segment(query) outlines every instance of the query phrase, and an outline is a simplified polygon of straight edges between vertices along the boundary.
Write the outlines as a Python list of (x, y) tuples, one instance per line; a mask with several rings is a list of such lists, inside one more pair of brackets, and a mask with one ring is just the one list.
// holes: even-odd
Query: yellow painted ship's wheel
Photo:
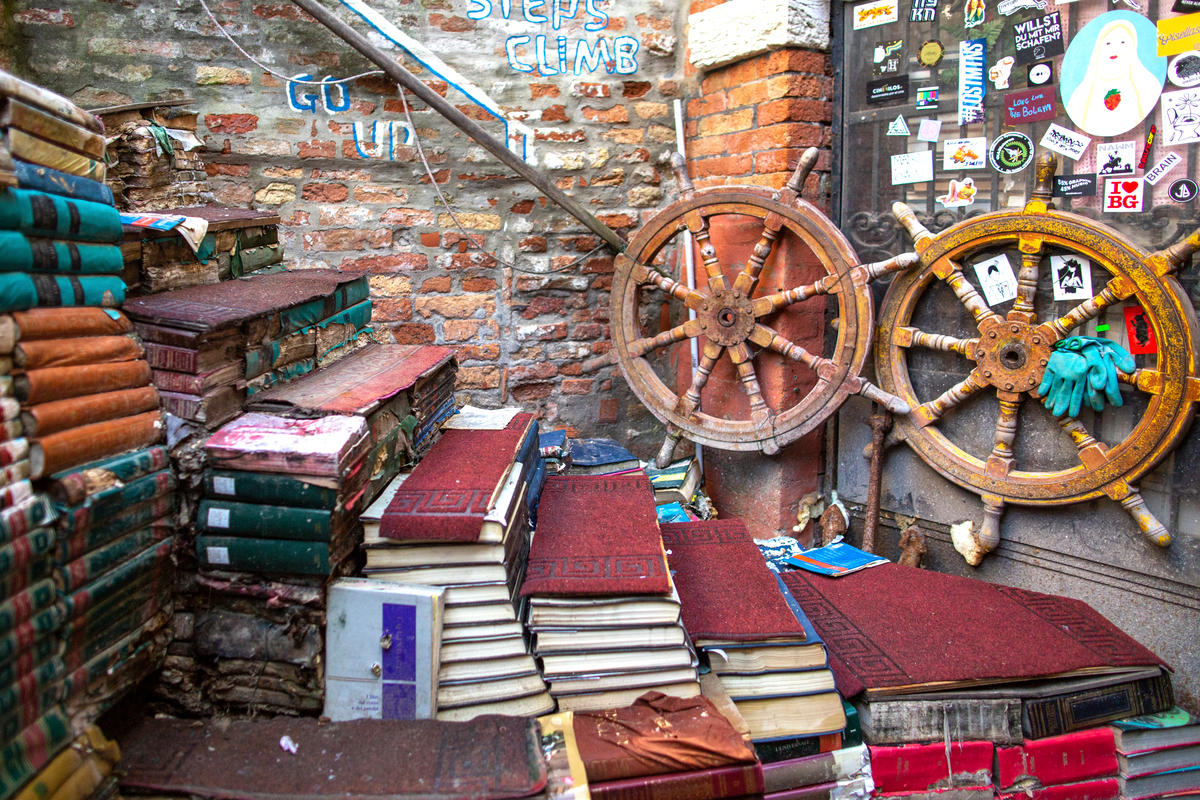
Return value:
[[(906, 441), (924, 461), (952, 482), (982, 497), (985, 518), (981, 530), (956, 545), (973, 566), (998, 545), (1004, 505), (1057, 506), (1108, 496), (1122, 505), (1134, 518), (1147, 539), (1160, 547), (1170, 545), (1170, 534), (1148, 509), (1135, 484), (1179, 443), (1188, 430), (1200, 392), (1197, 376), (1197, 321), (1191, 304), (1173, 275), (1200, 247), (1200, 231), (1166, 250), (1149, 254), (1107, 226), (1077, 215), (1055, 211), (1050, 206), (1051, 187), (1057, 163), (1052, 155), (1039, 158), (1035, 194), (1022, 210), (997, 212), (966, 220), (934, 236), (921, 225), (908, 207), (898, 202), (892, 211), (913, 237), (922, 266), (896, 277), (884, 301), (877, 332), (876, 366), (880, 387), (911, 405), (910, 413), (897, 418), (893, 438)], [(1024, 470), (1014, 457), (1019, 411), (1027, 396), (1035, 400), (1053, 345), (1108, 308), (1131, 297), (1140, 302), (1159, 345), (1154, 364), (1119, 379), (1146, 395), (1146, 411), (1123, 439), (1110, 447), (1096, 438), (1079, 419), (1065, 416), (1057, 421), (1077, 449), (1078, 463), (1066, 469)], [(1057, 318), (1038, 320), (1035, 309), (1038, 280), (1048, 250), (1080, 254), (1112, 275), (1101, 291)], [(1014, 247), (1021, 255), (1016, 298), (1005, 316), (993, 311), (965, 276), (962, 268), (983, 251)], [(972, 456), (940, 430), (939, 421), (951, 410), (984, 392), (994, 392), (1000, 403), (992, 450), (986, 457)], [(978, 332), (962, 339), (918, 329), (911, 324), (919, 301), (939, 281), (946, 282), (973, 319)], [(917, 397), (908, 365), (913, 347), (953, 353), (975, 363), (967, 377), (936, 397)]]

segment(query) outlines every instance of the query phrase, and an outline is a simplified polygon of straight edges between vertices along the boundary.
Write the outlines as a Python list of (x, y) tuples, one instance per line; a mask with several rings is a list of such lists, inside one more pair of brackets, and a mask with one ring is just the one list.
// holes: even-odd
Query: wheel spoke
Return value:
[(919, 427), (926, 427), (939, 419), (949, 410), (959, 405), (970, 397), (987, 387), (987, 383), (977, 369), (968, 374), (966, 379), (952, 387), (937, 398), (921, 405), (912, 411), (910, 416)]
[(1022, 255), (1022, 262), (1017, 276), (1018, 292), (1013, 305), (1006, 317), (1008, 322), (1036, 323), (1035, 301), (1040, 271), (1041, 253), (1044, 240), (1039, 236), (1021, 234), (1019, 241), (1019, 248)]
[(674, 452), (682, 436), (682, 430), (673, 425), (668, 425), (664, 442), (659, 452), (656, 457), (656, 468), (663, 469), (670, 465)]
[(1071, 331), (1080, 325), (1096, 317), (1111, 305), (1121, 300), (1120, 294), (1116, 291), (1114, 284), (1117, 279), (1113, 280), (1098, 294), (1080, 304), (1058, 319), (1041, 324), (1038, 328), (1056, 341), (1069, 335)]
[(744, 342), (729, 348), (730, 357), (735, 365), (750, 403), (751, 420), (759, 427), (767, 423), (771, 414), (770, 409), (762, 396), (761, 388), (752, 361), (752, 354)]
[(711, 241), (707, 220), (698, 210), (690, 213), (686, 216), (687, 225), (697, 245), (708, 276), (708, 284), (711, 290), (722, 289), (728, 289), (729, 285)]
[(758, 298), (752, 301), (753, 312), (756, 319), (769, 315), (788, 306), (808, 299), (815, 296), (827, 294), (837, 287), (839, 280), (838, 275), (828, 275), (812, 284), (801, 286), (782, 292)]
[(983, 298), (967, 280), (960, 265), (953, 261), (947, 259), (950, 269), (943, 279), (949, 284), (959, 299), (980, 325), (984, 323), (997, 323), (1002, 322), (1001, 317), (992, 311)]
[(707, 382), (716, 363), (724, 350), (724, 348), (710, 341), (706, 341), (703, 352), (696, 369), (691, 386), (677, 406), (676, 412), (684, 416), (690, 416), (700, 405), (702, 391)]
[(689, 338), (693, 338), (700, 335), (702, 331), (699, 322), (693, 319), (653, 337), (649, 337), (636, 340), (629, 344), (628, 349), (631, 357), (640, 357), (651, 351)]
[(804, 364), (820, 374), (821, 368), (826, 366), (836, 369), (836, 365), (827, 359), (810, 353), (802, 347), (790, 341), (771, 328), (761, 324), (756, 324), (755, 328), (750, 335), (749, 340), (755, 344), (778, 353), (790, 359)]
[(994, 435), (994, 448), (988, 459), (986, 472), (990, 477), (1005, 478), (1013, 468), (1015, 461), (1013, 451), (1013, 444), (1016, 438), (1018, 417), (1022, 399), (1021, 395), (1008, 392), (998, 392), (1000, 411)]
[(748, 263), (735, 279), (734, 288), (747, 296), (751, 294), (758, 282), (760, 274), (765, 266), (765, 262), (770, 256), (779, 235), (784, 219), (776, 213), (770, 212), (764, 221), (764, 227), (762, 235), (758, 243), (754, 247)]
[(903, 347), (917, 346), (941, 351), (954, 352), (974, 360), (979, 339), (961, 339), (945, 335), (927, 333), (911, 327), (897, 327), (893, 333), (892, 342), (898, 346)]
[(663, 275), (639, 263), (635, 263), (631, 275), (637, 284), (642, 284), (649, 282), (661, 289), (664, 293), (681, 301), (689, 308), (699, 309), (705, 296), (668, 277)]

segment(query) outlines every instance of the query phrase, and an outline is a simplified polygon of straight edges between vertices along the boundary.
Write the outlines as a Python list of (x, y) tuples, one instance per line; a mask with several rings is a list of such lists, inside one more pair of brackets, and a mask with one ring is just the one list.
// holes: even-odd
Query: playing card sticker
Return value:
[(898, 21), (898, 0), (875, 0), (877, 1), (854, 7), (853, 12), (853, 20), (852, 24), (854, 31)]
[(897, 185), (932, 181), (934, 173), (932, 149), (917, 152), (892, 155), (891, 160), (892, 184)]
[(937, 142), (940, 136), (940, 132), (942, 125), (941, 120), (927, 119), (921, 119), (917, 136), (920, 141)]
[(1164, 124), (1164, 144), (1170, 146), (1200, 141), (1200, 89), (1191, 89), (1174, 92), (1163, 93), (1161, 97), (1162, 105), (1162, 117)]
[[(938, 108), (939, 86), (933, 86), (931, 87), (921, 87), (917, 89), (916, 106), (917, 110), (932, 110)], [(935, 138), (930, 141), (936, 141), (936, 136)]]
[(938, 0), (912, 0), (910, 12), (910, 22), (933, 22), (936, 17)]
[(1157, 341), (1148, 316), (1140, 305), (1132, 305), (1124, 308), (1124, 313), (1129, 352), (1134, 355), (1157, 353)]
[(1098, 143), (1096, 147), (1097, 155), (1098, 174), (1102, 176), (1127, 175), (1134, 175), (1137, 143), (1133, 141)]
[(877, 42), (873, 55), (874, 72), (879, 75), (898, 73), (902, 63), (903, 39), (892, 39)]
[(1044, 60), (1063, 54), (1065, 49), (1063, 29), (1059, 11), (1041, 17), (1013, 24), (1013, 34), (1016, 63), (1022, 65)]
[(1103, 211), (1115, 213), (1141, 212), (1143, 204), (1143, 180), (1139, 178), (1118, 178), (1116, 179), (1106, 179), (1103, 198)]
[(986, 37), (960, 42), (958, 109), (958, 124), (963, 125), (983, 122), (985, 117), (984, 107), (985, 81)]
[(989, 160), (993, 168), (1002, 173), (1009, 174), (1019, 172), (1026, 168), (1032, 160), (1034, 152), (1034, 146), (1032, 140), (1023, 133), (1015, 131), (1008, 131), (995, 138), (989, 150)]
[(1097, 176), (1094, 172), (1086, 174), (1077, 174), (1065, 176), (1056, 176), (1054, 180), (1052, 195), (1056, 197), (1086, 197), (1095, 196), (1097, 192)]
[(912, 135), (902, 114), (889, 124), (886, 135), (891, 136), (902, 136), (906, 137)]
[(995, 306), (1007, 301), (1015, 299), (1017, 295), (1017, 280), (1006, 255), (1002, 254), (977, 263), (973, 265), (979, 284), (987, 303), (991, 306)]
[(1182, 158), (1174, 151), (1168, 151), (1166, 155), (1153, 167), (1144, 176), (1146, 182), (1153, 186), (1155, 185), (1173, 169), (1182, 162)]
[(968, 177), (960, 181), (951, 178), (947, 193), (935, 199), (947, 208), (963, 207), (971, 204), (975, 199), (977, 191), (972, 177)]
[(1016, 62), (1014, 58), (1010, 56), (1006, 56), (996, 61), (998, 62), (989, 69), (988, 77), (993, 84), (995, 89), (1008, 89), (1012, 70)]
[(986, 137), (975, 137), (960, 139), (948, 139), (943, 144), (943, 169), (947, 171), (954, 171), (966, 169), (980, 169), (986, 167), (987, 142)]
[(1053, 290), (1053, 297), (1055, 301), (1084, 300), (1093, 297), (1091, 269), (1090, 261), (1086, 258), (1073, 254), (1068, 256), (1050, 256), (1050, 261)]
[(1092, 139), (1055, 124), (1051, 124), (1040, 142), (1041, 146), (1066, 156), (1077, 161), (1091, 143)]

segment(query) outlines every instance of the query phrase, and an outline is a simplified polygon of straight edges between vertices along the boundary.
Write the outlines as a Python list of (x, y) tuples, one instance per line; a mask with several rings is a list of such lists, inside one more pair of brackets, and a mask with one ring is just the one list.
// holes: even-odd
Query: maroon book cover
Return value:
[[(866, 690), (960, 681), (999, 682), (1047, 677), (1087, 668), (1136, 668), (1163, 664), (1159, 658), (1081, 601), (891, 564), (886, 564), (834, 579), (798, 570), (785, 572), (782, 577), (825, 644), (839, 692), (848, 699)], [(887, 598), (890, 614), (879, 614), (880, 598)], [(939, 633), (937, 647), (931, 644), (930, 631)]]
[(903, 792), (922, 792), (940, 789), (988, 786), (992, 785), (992, 774), (994, 745), (990, 742), (940, 742), (932, 744), (914, 744), (895, 747), (881, 746), (869, 746), (872, 777), (877, 791), (882, 793)]
[(514, 462), (533, 419), (532, 414), (516, 414), (505, 428), (498, 430), (447, 430), (404, 482), (381, 517), (380, 536), (400, 540), (474, 542), (478, 540), (483, 522), (509, 468)]
[[(657, 775), (756, 764), (756, 754), (714, 705), (706, 697), (678, 698), (649, 690), (628, 707), (575, 713), (573, 719), (573, 727), (580, 756), (591, 784)], [(761, 791), (761, 787), (746, 793)]]
[(763, 790), (762, 767), (757, 764), (743, 766), (722, 767), (706, 770), (665, 774), (601, 783), (589, 783), (590, 796), (595, 800), (703, 800), (721, 800), (749, 795), (759, 795)]
[(681, 603), (681, 612), (685, 626), (694, 641), (705, 640), (747, 642), (775, 639), (804, 640), (805, 633), (780, 591), (777, 582), (744, 524), (736, 519), (661, 524), (662, 539)]
[(644, 473), (620, 475), (551, 477), (546, 481), (538, 508), (538, 529), (531, 546), (521, 595), (578, 597), (620, 595), (664, 595), (671, 591), (652, 487)]
[(1072, 782), (1117, 775), (1118, 766), (1115, 739), (1110, 727), (1098, 727), (1058, 736), (1026, 741), (1019, 747), (1003, 747), (997, 749), (997, 776), (999, 789), (1007, 790), (1019, 782), (1032, 780), (1043, 786)]
[(1027, 791), (1023, 790), (1019, 791), (997, 793), (998, 800), (1117, 800), (1120, 794), (1118, 780), (1114, 777), (1037, 788)]

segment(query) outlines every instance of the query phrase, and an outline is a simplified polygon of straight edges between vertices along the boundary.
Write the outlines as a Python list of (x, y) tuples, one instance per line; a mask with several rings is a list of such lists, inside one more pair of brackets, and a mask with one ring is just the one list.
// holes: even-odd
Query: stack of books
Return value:
[(851, 797), (864, 798), (875, 791), (870, 758), (867, 747), (861, 744), (854, 747), (772, 762), (763, 762), (764, 800), (835, 800)]
[[(107, 150), (109, 163), (113, 164), (107, 179), (122, 209), (139, 212), (150, 212), (211, 202), (214, 198), (208, 184), (208, 176), (199, 152), (205, 145), (196, 135), (197, 113), (182, 107), (191, 101), (173, 103), (149, 103), (124, 106), (102, 115), (109, 143)], [(165, 137), (166, 143), (155, 136), (152, 125)]]
[(901, 746), (869, 746), (874, 797), (892, 800), (994, 800), (993, 767), (994, 744), (982, 741), (959, 741), (949, 739), (932, 744), (912, 744)]
[[(99, 727), (92, 725), (73, 741), (69, 747), (42, 767), (20, 792), (13, 796), (13, 800), (42, 800), (68, 797), (93, 800), (117, 796), (117, 778), (112, 773), (120, 758), (120, 749), (116, 741), (107, 739)], [(0, 783), (0, 794), (6, 797), (11, 795), (11, 791), (6, 791), (7, 782)]]
[(662, 524), (662, 537), (682, 605), (683, 620), (695, 646), (706, 655), (711, 669), (747, 724), (762, 761), (772, 761), (774, 751), (791, 754), (793, 740), (836, 734), (846, 728), (846, 719), (823, 644), (796, 603), (784, 593), (742, 521), (734, 519)]
[(96, 182), (105, 181), (105, 128), (98, 118), (80, 108), (66, 98), (0, 70), (0, 127), (4, 134), (0, 155), (0, 184), (11, 186), (21, 184), (22, 164), (39, 166)]
[(566, 475), (610, 475), (635, 472), (641, 470), (641, 462), (628, 450), (611, 439), (597, 438), (573, 439), (569, 446), (570, 460), (566, 467)]
[(1115, 800), (1118, 796), (1117, 772), (1118, 760), (1113, 731), (1106, 727), (1098, 727), (1061, 736), (1025, 741), (1018, 747), (996, 747), (995, 784), (1000, 800), (1018, 800), (1025, 797), (1041, 800)]
[[(211, 429), (237, 416), (248, 394), (306, 373), (348, 351), (345, 337), (351, 327), (360, 334), (370, 312), (367, 277), (333, 270), (297, 270), (183, 289), (131, 299), (124, 307), (145, 345), (155, 384), (161, 390), (164, 408), (173, 415)], [(312, 350), (298, 350), (280, 342), (297, 333), (311, 338)], [(256, 371), (265, 363), (267, 371), (248, 380), (247, 369), (253, 364)]]
[(447, 429), (411, 473), (398, 477), (363, 515), (367, 558), (365, 574), (372, 579), (445, 588), (437, 696), (437, 719), (466, 720), (482, 714), (535, 715), (555, 708), (522, 634), (513, 603), (522, 575), (530, 538), (526, 498), (537, 461), (537, 424), (531, 414), (517, 413), (487, 429)]
[(656, 504), (662, 506), (673, 502), (685, 507), (693, 501), (702, 481), (702, 476), (698, 460), (694, 457), (679, 460), (660, 470), (651, 465), (644, 468), (654, 490)]
[(680, 620), (680, 600), (669, 573), (649, 482), (639, 469), (634, 474), (550, 477), (546, 481), (538, 511), (538, 529), (532, 545), (521, 595), (526, 601), (526, 619), (544, 675), (561, 710), (589, 710), (624, 706), (650, 688), (679, 698), (699, 695), (695, 657)]
[(172, 558), (178, 485), (163, 447), (151, 447), (54, 475), (49, 485), (58, 512), (55, 581), (63, 599), (65, 622), (60, 632), (68, 674), (64, 683), (63, 706), (75, 725), (90, 724), (162, 663), (169, 642), (175, 570)]
[(18, 425), (29, 443), (30, 477), (36, 479), (120, 453), (153, 445), (165, 433), (157, 389), (150, 385), (151, 371), (142, 346), (130, 335), (131, 323), (118, 311), (94, 308), (45, 308), (0, 315), (0, 350), (11, 355), (13, 364), (21, 370), (13, 379), (13, 392), (21, 407)]
[(457, 371), (456, 363), (453, 368), (446, 371), (422, 375), (414, 385), (411, 391), (410, 407), (417, 422), (411, 434), (414, 458), (418, 459), (425, 455), (436, 441), (441, 424), (455, 412), (454, 390)]
[[(412, 463), (419, 457), (414, 441), (417, 432), (431, 420), (418, 415), (428, 413), (429, 406), (414, 411), (418, 390), (440, 383), (453, 384), (457, 364), (452, 350), (446, 347), (414, 345), (387, 345), (372, 343), (331, 364), (293, 381), (257, 394), (247, 404), (248, 410), (302, 417), (310, 417), (334, 414), (353, 414), (364, 418), (370, 431), (371, 447), (366, 459), (369, 475), (363, 506), (371, 504), (403, 467)], [(424, 440), (431, 447), (441, 429), (433, 424)]]
[(1121, 800), (1144, 800), (1171, 795), (1194, 794), (1200, 791), (1200, 720), (1178, 706), (1166, 712), (1118, 720), (1111, 724), (1118, 761), (1118, 787)]

